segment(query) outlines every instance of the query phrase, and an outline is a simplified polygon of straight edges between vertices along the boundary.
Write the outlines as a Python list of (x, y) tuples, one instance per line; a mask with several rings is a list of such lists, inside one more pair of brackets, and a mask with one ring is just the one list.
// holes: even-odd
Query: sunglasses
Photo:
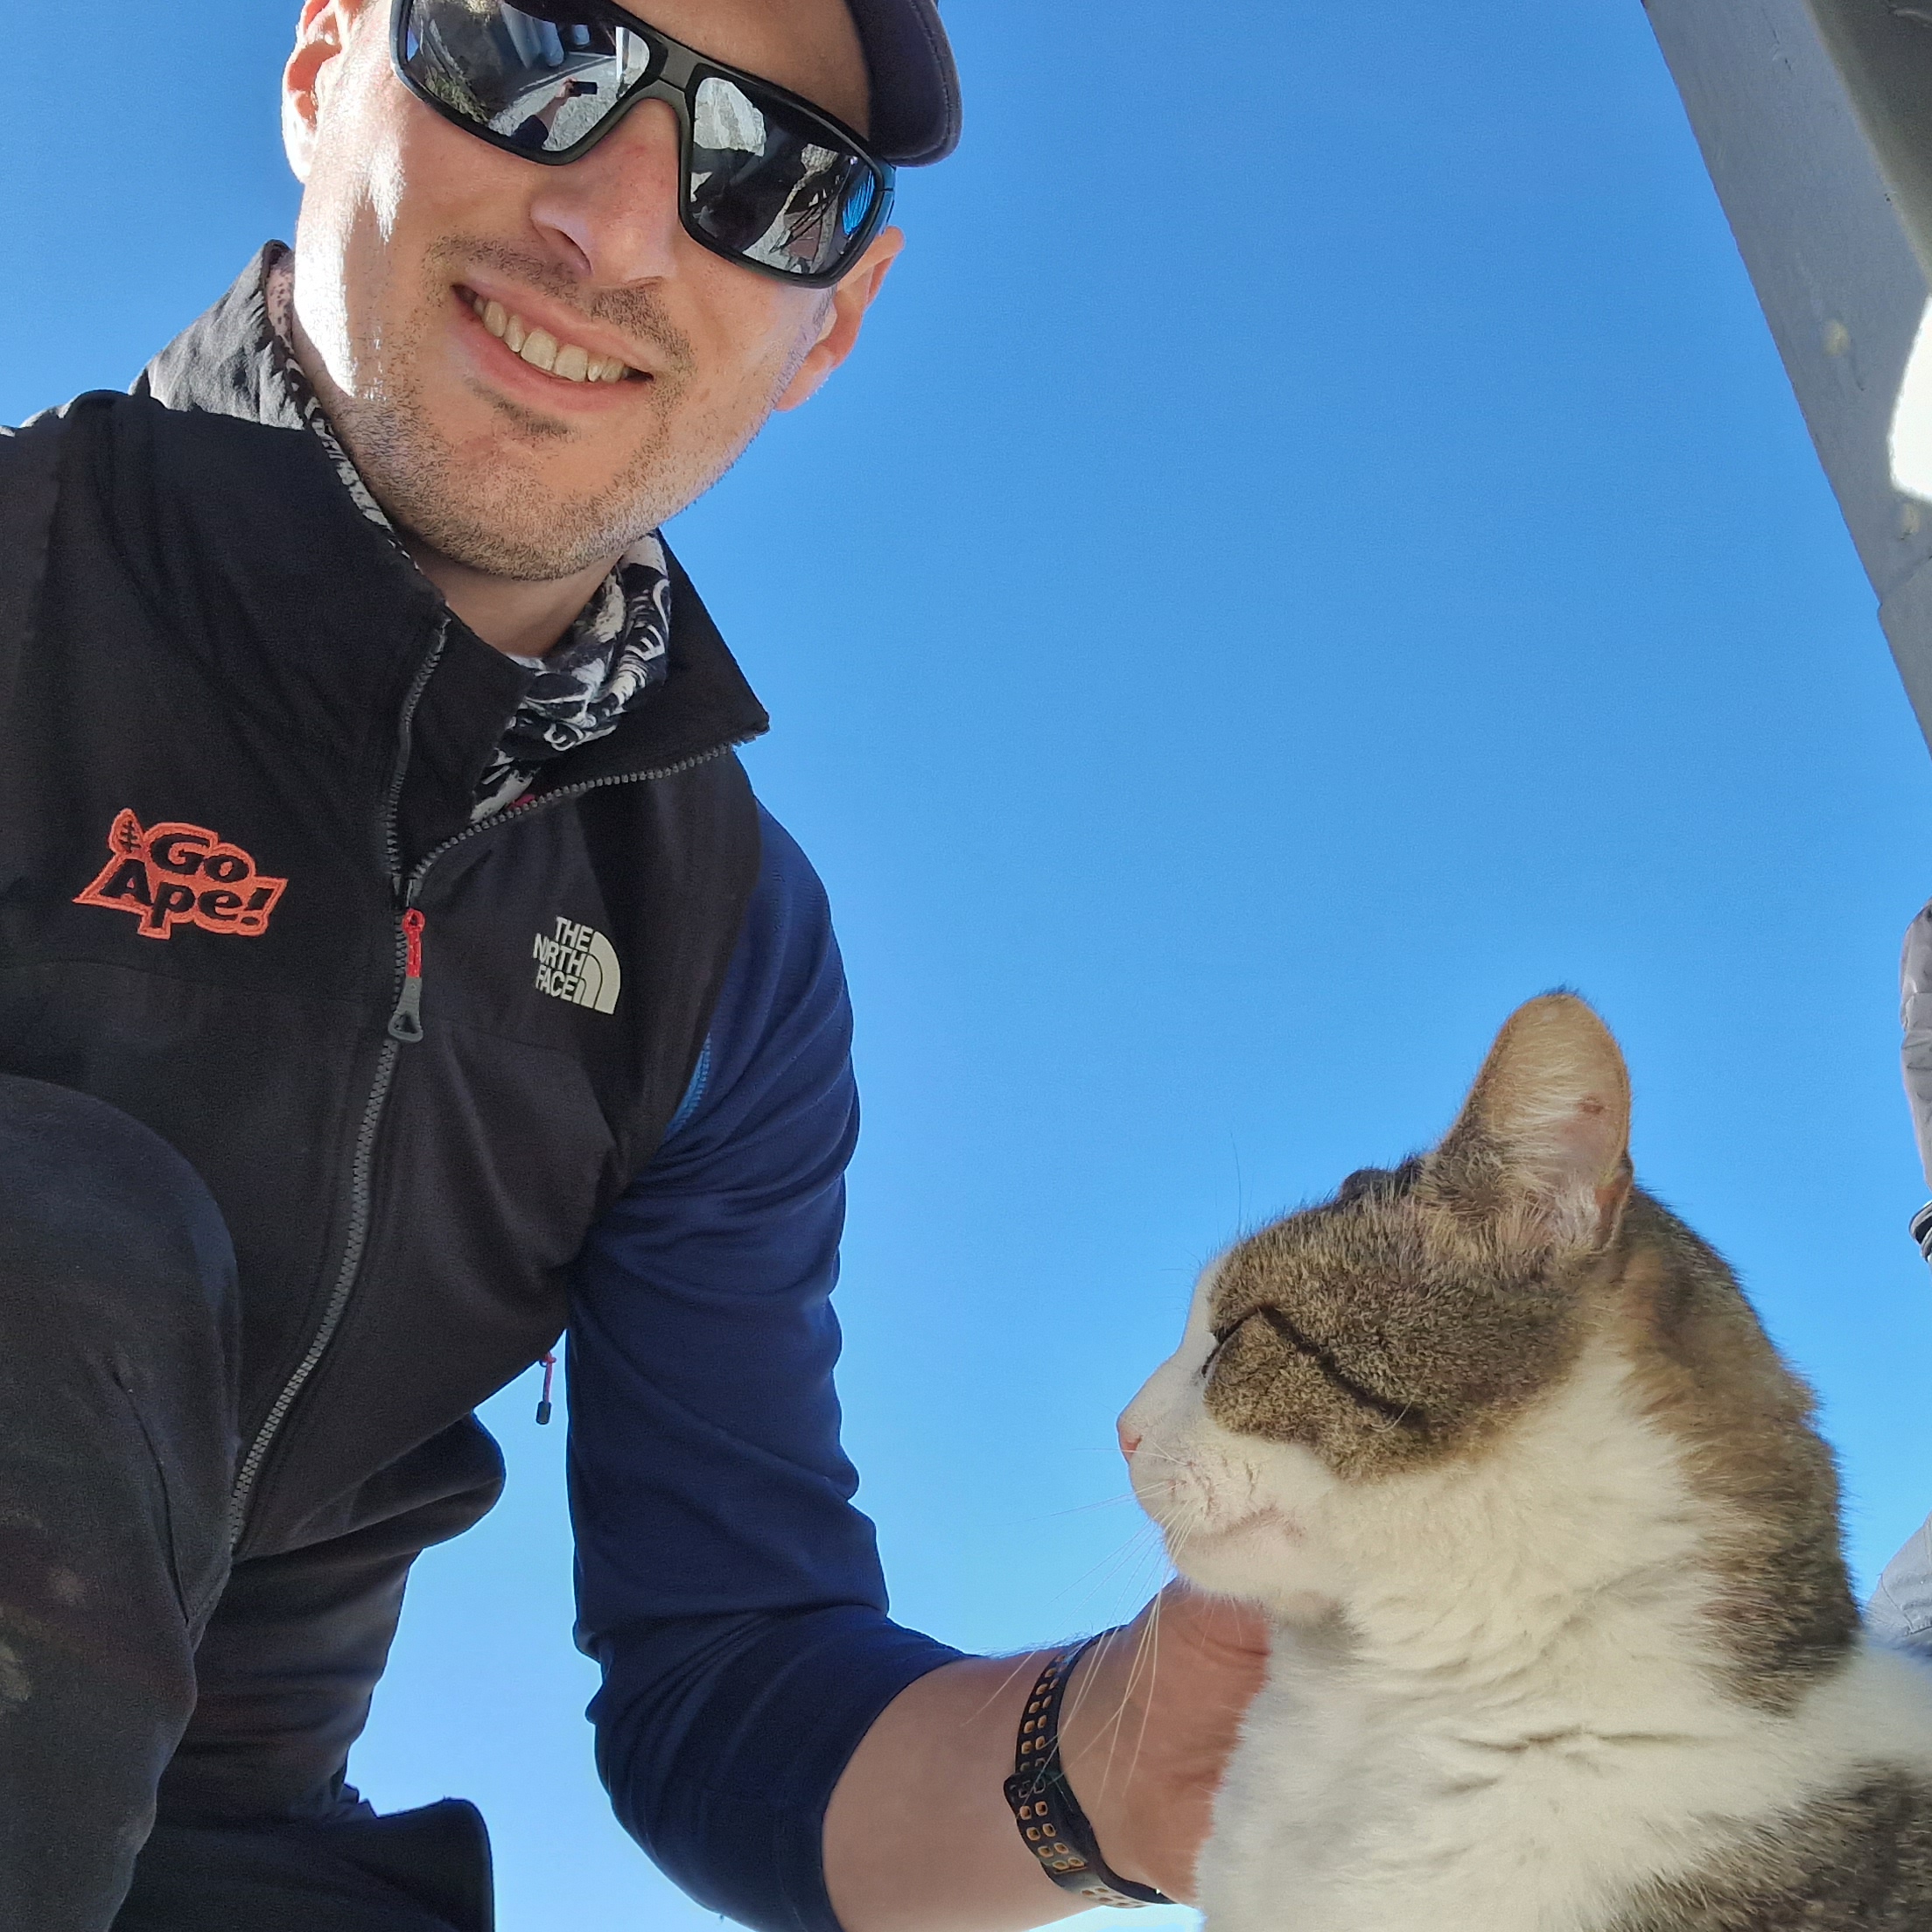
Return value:
[(663, 100), (674, 108), (681, 129), (680, 215), (687, 234), (713, 254), (801, 287), (822, 288), (837, 282), (885, 225), (892, 201), (894, 173), (852, 130), (786, 89), (713, 60), (600, 0), (396, 0), (391, 53), (401, 80), (417, 98), (450, 122), (493, 145), (540, 164), (563, 166), (584, 156), (641, 100)]

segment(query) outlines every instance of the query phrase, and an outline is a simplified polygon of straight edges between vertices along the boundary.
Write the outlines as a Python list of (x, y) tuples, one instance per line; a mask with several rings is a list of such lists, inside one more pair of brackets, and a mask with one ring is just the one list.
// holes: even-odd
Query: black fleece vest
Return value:
[(522, 689), (516, 668), (454, 622), (433, 589), (353, 505), (318, 441), (270, 396), (258, 277), (249, 277), (150, 368), (146, 396), (92, 395), (0, 440), (0, 1069), (82, 1089), (160, 1131), (198, 1168), (226, 1215), (240, 1262), (244, 1380), (234, 1519), (240, 1554), (263, 1555), (347, 1532), (434, 1501), (452, 1464), (437, 1448), (482, 1400), (542, 1354), (564, 1325), (566, 1270), (590, 1229), (653, 1154), (690, 1079), (760, 862), (755, 804), (732, 749), (766, 720), (676, 566), (669, 679), (612, 733), (550, 766), (539, 795), (476, 828), (467, 822), (474, 785)]

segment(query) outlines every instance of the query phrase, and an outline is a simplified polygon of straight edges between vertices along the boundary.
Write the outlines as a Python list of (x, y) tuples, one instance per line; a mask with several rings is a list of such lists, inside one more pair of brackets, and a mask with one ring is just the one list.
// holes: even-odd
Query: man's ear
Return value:
[(788, 411), (806, 402), (856, 346), (864, 318), (905, 244), (904, 233), (896, 228), (887, 228), (875, 239), (851, 270), (834, 287), (818, 340), (805, 357), (774, 406)]
[(284, 70), (282, 104), (282, 130), (286, 157), (297, 179), (306, 185), (312, 160), (322, 96), (327, 85), (328, 69), (344, 51), (351, 19), (361, 8), (353, 0), (304, 0), (298, 20), (296, 43)]

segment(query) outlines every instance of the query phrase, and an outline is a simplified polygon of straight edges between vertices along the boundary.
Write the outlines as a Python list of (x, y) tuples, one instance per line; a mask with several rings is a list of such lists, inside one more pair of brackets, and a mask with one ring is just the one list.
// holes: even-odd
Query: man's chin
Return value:
[(472, 516), (458, 519), (422, 513), (397, 521), (410, 550), (425, 550), (465, 570), (503, 580), (527, 583), (554, 583), (609, 567), (646, 533), (649, 526), (623, 533), (601, 529), (570, 534), (553, 527), (533, 530), (520, 520), (492, 522)]
[(391, 447), (382, 451), (368, 481), (412, 550), (420, 546), (466, 570), (518, 582), (556, 582), (609, 564), (656, 526), (648, 495), (635, 486), (611, 485), (591, 494), (566, 486), (545, 463), (518, 460), (519, 452), (497, 440), (454, 453)]

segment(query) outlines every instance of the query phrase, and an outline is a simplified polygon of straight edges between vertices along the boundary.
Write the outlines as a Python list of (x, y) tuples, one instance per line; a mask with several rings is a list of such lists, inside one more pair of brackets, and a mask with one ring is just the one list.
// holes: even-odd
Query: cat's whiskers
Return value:
[[(1138, 1525), (1131, 1536), (1088, 1570), (1069, 1589), (1090, 1583), (1096, 1592), (1109, 1584), (1132, 1561), (1158, 1558), (1158, 1570), (1171, 1574), (1158, 1525), (1148, 1520)], [(1019, 1655), (973, 1712), (972, 1718), (983, 1717), (1024, 1676), (1037, 1670), (1038, 1651)], [(1091, 1678), (1084, 1670), (1077, 1677), (1072, 1700), (1075, 1708)], [(1102, 1633), (1098, 1645), (1104, 1645), (1123, 1634), (1124, 1626)], [(1160, 1574), (1146, 1593), (1157, 1600), (1159, 1588), (1168, 1577)], [(1076, 1640), (1070, 1640), (1060, 1648), (1068, 1649)]]
[(1025, 1653), (1011, 1660), (1010, 1668), (973, 1711), (960, 1721), (962, 1729), (984, 1718), (1022, 1677), (1037, 1674), (1036, 1653)]
[(1131, 1536), (1068, 1586), (1068, 1592), (1084, 1586), (1088, 1599), (1104, 1594), (1117, 1601), (1121, 1580), (1130, 1577), (1135, 1566), (1148, 1573), (1149, 1585), (1144, 1592), (1151, 1597), (1166, 1579), (1166, 1575), (1152, 1576), (1155, 1569), (1167, 1573), (1171, 1568), (1158, 1526), (1149, 1521), (1139, 1525)]
[(1069, 1506), (1065, 1508), (1049, 1513), (1052, 1517), (1056, 1518), (1092, 1512), (1128, 1503), (1136, 1503), (1138, 1500), (1132, 1491), (1128, 1491), (1116, 1495), (1082, 1504)]
[[(1162, 1602), (1157, 1595), (1138, 1632), (1120, 1697), (1111, 1712), (1099, 1718), (1098, 1734), (1108, 1740), (1100, 1787), (1102, 1795), (1110, 1787), (1120, 1740), (1120, 1732), (1145, 1664), (1151, 1694), (1157, 1646)], [(1094, 1668), (1076, 1681), (1068, 1716), (1076, 1718), (1092, 1695), (1102, 1660), (1127, 1635), (1127, 1626), (1104, 1633), (1096, 1644), (1093, 1656)], [(1144, 1704), (1140, 1739), (1137, 1738), (1135, 1758), (1137, 1764), (1148, 1717)]]
[[(1160, 1626), (1166, 1605), (1164, 1597), (1157, 1592), (1150, 1603), (1144, 1621), (1141, 1623), (1119, 1697), (1112, 1711), (1100, 1720), (1100, 1734), (1110, 1735), (1100, 1788), (1102, 1793), (1112, 1785), (1128, 1712), (1138, 1698), (1141, 1713), (1131, 1756), (1123, 1775), (1130, 1782), (1135, 1774), (1143, 1754), (1152, 1715), (1158, 1670)], [(1171, 1560), (1178, 1558), (1187, 1539), (1188, 1532), (1182, 1529), (1169, 1536)], [(1075, 1686), (1073, 1710), (1080, 1710), (1094, 1680), (1089, 1676)], [(1124, 1628), (1105, 1633), (1095, 1648), (1101, 1654), (1126, 1634)]]

